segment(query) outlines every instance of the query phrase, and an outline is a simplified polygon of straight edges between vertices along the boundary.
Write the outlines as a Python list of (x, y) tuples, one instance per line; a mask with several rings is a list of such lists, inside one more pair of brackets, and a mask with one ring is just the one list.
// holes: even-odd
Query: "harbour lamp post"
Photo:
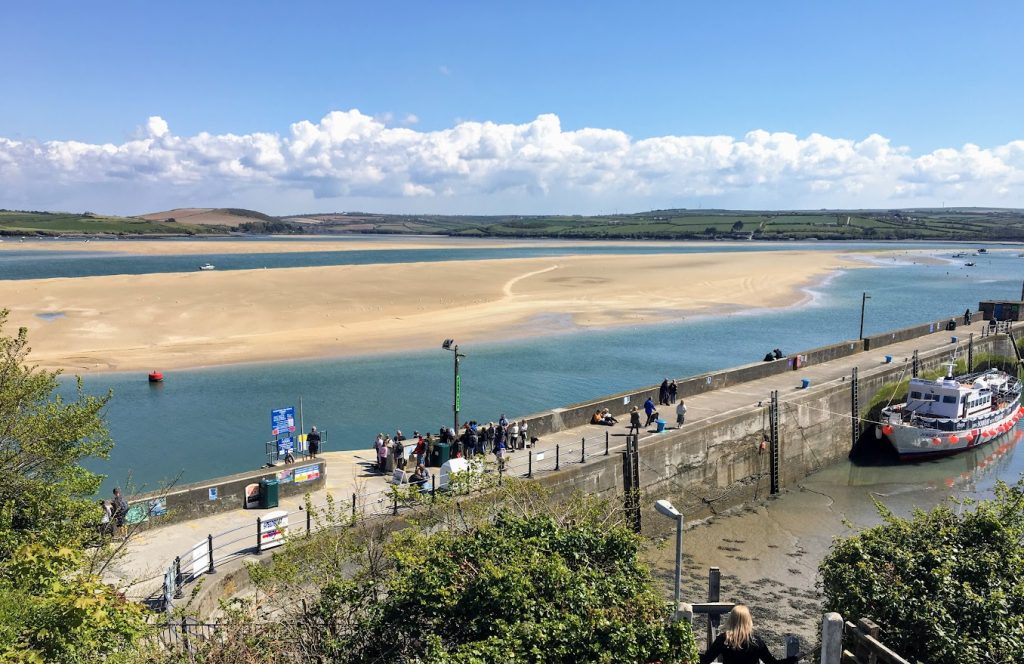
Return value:
[(454, 388), (453, 411), (454, 430), (457, 436), (459, 425), (459, 414), (461, 403), (461, 385), (459, 371), (460, 358), (464, 358), (465, 355), (459, 353), (458, 346), (453, 339), (445, 339), (442, 344), (443, 349), (453, 352), (454, 356)]
[(682, 545), (684, 517), (669, 501), (663, 499), (656, 501), (655, 505), (656, 511), (664, 516), (675, 520), (677, 525), (676, 540), (676, 559), (673, 616), (679, 611), (681, 584)]
[(860, 326), (859, 339), (864, 339), (864, 320), (866, 300), (872, 297), (865, 292), (863, 292), (862, 297), (862, 303), (860, 319)]

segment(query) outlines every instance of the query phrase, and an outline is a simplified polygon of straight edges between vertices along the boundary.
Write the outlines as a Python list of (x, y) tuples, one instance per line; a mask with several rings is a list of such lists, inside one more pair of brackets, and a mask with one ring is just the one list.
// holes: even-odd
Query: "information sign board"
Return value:
[(295, 469), (294, 476), (294, 483), (299, 483), (316, 480), (320, 477), (320, 472), (319, 465), (313, 465)]
[(272, 435), (277, 436), (295, 432), (295, 410), (293, 406), (271, 410), (271, 423)]
[(284, 511), (275, 511), (267, 514), (263, 517), (260, 523), (260, 529), (261, 549), (264, 550), (282, 545), (287, 534), (288, 526), (288, 514)]
[(277, 442), (278, 457), (282, 458), (294, 452), (294, 438), (291, 436), (284, 436), (286, 437), (279, 438)]

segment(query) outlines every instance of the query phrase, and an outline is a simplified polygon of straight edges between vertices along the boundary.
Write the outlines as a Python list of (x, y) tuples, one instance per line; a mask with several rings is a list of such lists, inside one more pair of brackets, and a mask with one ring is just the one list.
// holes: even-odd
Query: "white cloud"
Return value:
[(409, 126), (413, 125), (418, 124), (420, 120), (418, 116), (412, 113), (408, 113), (403, 120), (403, 124)]
[[(591, 128), (565, 131), (556, 115), (546, 114), (524, 124), (463, 121), (438, 131), (417, 131), (406, 126), (389, 128), (390, 115), (374, 118), (354, 110), (331, 112), (317, 122), (297, 121), (285, 133), (175, 135), (161, 117), (151, 117), (132, 139), (119, 144), (92, 144), (76, 141), (33, 142), (0, 137), (0, 207), (62, 205), (120, 211), (145, 209), (154, 191), (164, 191), (160, 199), (175, 198), (178, 205), (230, 203), (289, 213), (279, 203), (313, 197), (332, 201), (321, 208), (350, 209), (356, 201), (384, 210), (413, 210), (421, 204), (436, 212), (567, 212), (705, 205), (748, 207), (884, 207), (902, 205), (1024, 205), (1024, 139), (987, 149), (972, 144), (916, 155), (875, 133), (861, 140), (754, 130), (743, 136), (662, 136), (638, 140), (619, 130)], [(103, 190), (108, 205), (96, 205), (96, 190)], [(419, 119), (409, 114), (402, 123), (410, 126)]]

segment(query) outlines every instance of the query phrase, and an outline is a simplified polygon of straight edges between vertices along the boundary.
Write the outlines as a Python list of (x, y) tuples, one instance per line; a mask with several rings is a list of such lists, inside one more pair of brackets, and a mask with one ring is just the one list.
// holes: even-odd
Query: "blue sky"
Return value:
[[(144, 211), (150, 205), (249, 204), (245, 207), (309, 205), (314, 209), (381, 209), (465, 212), (569, 211), (708, 203), (740, 206), (795, 207), (820, 203), (890, 205), (962, 197), (958, 204), (1022, 204), (1016, 141), (1023, 139), (1024, 65), (1018, 42), (1024, 4), (1011, 2), (709, 3), (684, 2), (620, 3), (332, 3), (186, 2), (8, 3), (0, 11), (5, 29), (0, 45), (0, 137), (19, 145), (0, 152), (0, 206), (87, 204), (115, 212)], [(427, 174), (435, 158), (413, 167), (405, 139), (400, 156), (387, 152), (388, 169), (366, 176), (377, 185), (353, 185), (351, 149), (337, 144), (319, 155), (322, 161), (350, 160), (343, 169), (314, 170), (295, 161), (289, 143), (292, 124), (356, 110), (386, 128), (410, 127), (426, 145), (464, 122), (523, 128), (545, 114), (556, 116), (560, 133), (594, 129), (620, 131), (631, 143), (615, 148), (625, 157), (592, 170), (565, 185), (571, 154), (557, 175), (520, 177), (525, 162), (504, 152), (479, 183), (452, 179), (481, 165)], [(637, 143), (650, 138), (728, 136), (740, 141), (754, 130), (795, 135), (801, 142), (816, 134), (857, 144), (877, 133), (903, 154), (898, 165), (870, 153), (876, 181), (895, 175), (913, 186), (885, 191), (865, 182), (849, 187), (849, 175), (863, 174), (864, 164), (849, 164), (803, 188), (792, 183), (819, 179), (801, 163), (729, 183), (729, 175), (755, 168), (746, 162), (682, 163), (678, 154), (657, 167), (654, 186), (635, 156)], [(161, 117), (174, 137), (274, 134), (281, 137), (285, 162), (255, 174), (226, 173), (218, 190), (209, 171), (194, 171), (196, 156), (164, 144), (157, 159), (111, 163), (75, 153), (75, 164), (31, 161), (48, 142), (124, 145), (147, 138), (148, 117)], [(920, 158), (947, 149), (960, 152), (972, 143), (1003, 165), (966, 168), (943, 161), (938, 177)], [(607, 169), (628, 169), (629, 188), (608, 187)], [(953, 176), (960, 192), (918, 187), (922, 179), (950, 183)], [(358, 151), (363, 165), (374, 161), (372, 130)], [(962, 186), (1000, 175), (996, 187)], [(821, 146), (799, 143), (796, 151), (820, 153)], [(49, 193), (37, 186), (40, 177), (53, 180)], [(703, 185), (688, 187), (697, 169)], [(216, 148), (222, 158), (247, 160)], [(520, 142), (505, 146), (521, 157)]]

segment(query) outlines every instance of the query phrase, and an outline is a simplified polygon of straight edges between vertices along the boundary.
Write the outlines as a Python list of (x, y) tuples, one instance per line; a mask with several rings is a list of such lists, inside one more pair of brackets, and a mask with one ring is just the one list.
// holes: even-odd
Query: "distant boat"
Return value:
[(985, 254), (987, 253), (987, 249), (985, 248), (980, 248), (976, 251), (980, 254)]
[(164, 378), (162, 372), (157, 371), (153, 371), (148, 374), (148, 379), (150, 383), (155, 383), (162, 382)]
[(214, 270), (215, 266), (209, 263), (205, 263), (199, 267), (199, 269), (205, 271), (210, 270)]
[(966, 262), (964, 265), (967, 267), (971, 267), (975, 266), (975, 263), (973, 262)]

